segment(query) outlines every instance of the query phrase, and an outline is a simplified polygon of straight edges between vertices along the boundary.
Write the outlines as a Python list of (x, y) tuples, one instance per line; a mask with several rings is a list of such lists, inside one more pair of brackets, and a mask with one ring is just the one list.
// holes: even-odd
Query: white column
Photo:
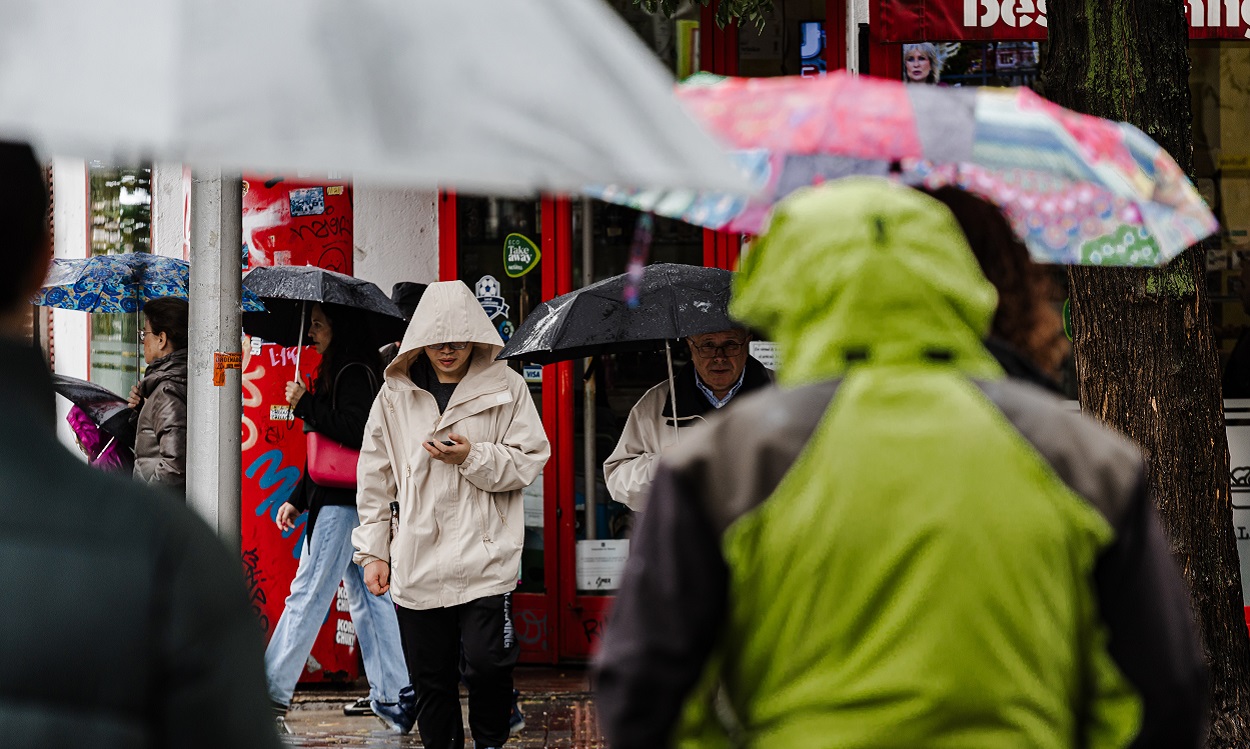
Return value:
[(152, 197), (152, 250), (155, 254), (187, 260), (187, 213), (188, 203), (186, 169), (183, 164), (174, 162), (158, 162), (152, 165), (151, 181)]
[[(54, 193), (53, 222), (55, 258), (82, 259), (89, 255), (88, 216), (88, 194), (89, 190), (86, 161), (59, 157), (52, 160), (52, 178)], [(85, 380), (89, 375), (89, 314), (70, 310), (52, 310), (52, 344), (55, 372)], [(57, 432), (59, 440), (76, 455), (80, 454), (75, 445), (75, 436), (65, 419), (71, 406), (64, 398), (57, 398)]]
[(376, 283), (389, 296), (394, 283), (402, 281), (427, 283), (438, 280), (438, 193), (429, 191), (378, 186), (357, 182), (353, 186), (353, 210), (354, 276)]
[(240, 543), (241, 481), (241, 338), (240, 302), (241, 294), (241, 177), (236, 174), (222, 174), (220, 170), (196, 170), (192, 182), (191, 211), (191, 244), (187, 490), (189, 505), (213, 527), (228, 548), (238, 550)]
[(868, 0), (846, 0), (847, 8), (845, 33), (847, 54), (847, 70), (854, 74), (860, 74), (859, 65), (859, 23), (870, 23), (869, 4)]

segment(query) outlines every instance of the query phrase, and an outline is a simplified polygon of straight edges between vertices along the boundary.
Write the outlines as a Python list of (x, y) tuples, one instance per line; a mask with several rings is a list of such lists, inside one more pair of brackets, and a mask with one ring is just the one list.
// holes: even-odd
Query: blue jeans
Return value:
[(265, 653), (266, 676), (271, 699), (283, 705), (289, 705), (298, 680), (310, 654), (317, 635), (335, 598), (339, 580), (344, 583), (349, 608), (370, 686), (370, 698), (385, 703), (397, 703), (400, 690), (409, 684), (396, 613), (389, 594), (374, 596), (365, 588), (362, 569), (351, 561), (353, 552), (351, 533), (360, 523), (354, 506), (326, 506), (320, 509), (310, 546), (306, 541), (285, 607)]

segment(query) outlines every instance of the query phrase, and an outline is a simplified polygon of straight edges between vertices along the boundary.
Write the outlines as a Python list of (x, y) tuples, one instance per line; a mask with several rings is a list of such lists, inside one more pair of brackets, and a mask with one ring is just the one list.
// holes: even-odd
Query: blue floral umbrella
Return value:
[[(188, 298), (189, 276), (189, 263), (180, 259), (146, 253), (131, 253), (118, 255), (105, 255), (82, 259), (54, 259), (47, 279), (33, 301), (35, 305), (89, 312), (115, 312), (132, 313), (142, 309), (146, 302), (161, 297)], [(264, 311), (265, 307), (256, 295), (244, 288), (242, 306), (243, 311)]]

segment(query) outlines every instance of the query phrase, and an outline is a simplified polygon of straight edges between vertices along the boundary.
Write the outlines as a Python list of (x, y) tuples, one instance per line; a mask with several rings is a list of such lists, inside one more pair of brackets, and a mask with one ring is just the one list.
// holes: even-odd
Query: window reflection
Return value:
[[(146, 167), (129, 168), (108, 166), (93, 161), (89, 168), (89, 241), (91, 256), (112, 255), (151, 251), (151, 169)], [(90, 327), (90, 380), (124, 396), (140, 378), (142, 361), (138, 333), (140, 326), (138, 313), (92, 313)]]

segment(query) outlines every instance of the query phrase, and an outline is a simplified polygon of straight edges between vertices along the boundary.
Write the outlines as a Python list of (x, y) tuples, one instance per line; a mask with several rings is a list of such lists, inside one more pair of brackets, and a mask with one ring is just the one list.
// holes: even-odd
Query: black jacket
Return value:
[[(339, 369), (337, 375), (323, 379), (331, 385), (307, 392), (300, 398), (294, 410), (294, 415), (303, 420), (305, 432), (317, 432), (353, 449), (359, 449), (362, 443), (365, 426), (374, 399), (380, 386), (380, 376), (367, 364), (360, 362), (349, 362)], [(299, 510), (309, 512), (306, 535), (310, 545), (316, 520), (321, 508), (325, 506), (356, 506), (356, 493), (354, 489), (321, 486), (309, 478), (306, 463), (303, 476), (289, 501)]]
[(0, 432), (0, 591), (9, 608), (0, 642), (0, 742), (6, 749), (198, 747), (278, 747), (265, 690), (261, 633), (245, 593), (239, 562), (189, 509), (127, 479), (89, 468), (57, 442), (51, 379), (34, 348), (0, 342), (0, 403), (10, 423), (22, 426)]

